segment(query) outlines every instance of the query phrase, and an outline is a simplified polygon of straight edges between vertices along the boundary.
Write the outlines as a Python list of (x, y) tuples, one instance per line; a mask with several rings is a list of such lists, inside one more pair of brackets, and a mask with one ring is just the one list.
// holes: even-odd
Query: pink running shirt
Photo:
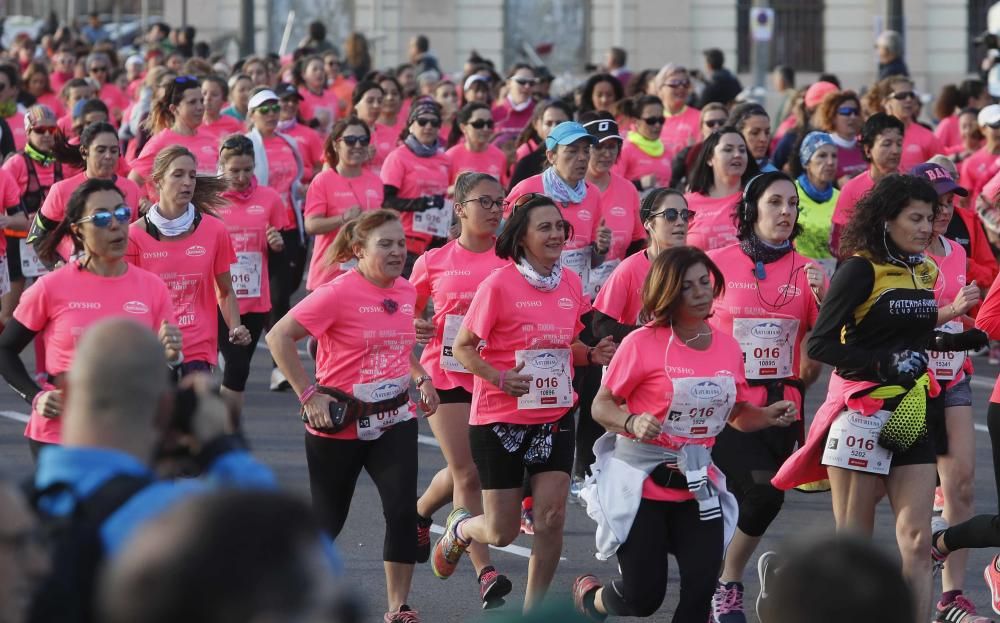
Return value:
[(464, 140), (454, 146), (446, 152), (450, 162), (449, 173), (449, 180), (453, 185), (459, 174), (469, 171), (489, 174), (498, 180), (503, 187), (507, 187), (509, 180), (506, 157), (502, 151), (493, 145), (487, 145), (485, 150), (481, 152), (470, 152)]
[(682, 149), (701, 141), (700, 126), (700, 110), (686, 105), (683, 110), (675, 115), (671, 115), (665, 111), (666, 118), (660, 135), (665, 148), (664, 156), (668, 161)]
[(130, 262), (156, 274), (166, 283), (170, 292), (175, 317), (182, 334), (185, 361), (204, 361), (214, 366), (217, 362), (218, 342), (218, 301), (216, 293), (216, 277), (230, 272), (230, 267), (237, 259), (230, 242), (226, 226), (221, 219), (204, 214), (194, 232), (178, 240), (167, 238), (155, 239), (146, 231), (144, 219), (131, 226), (129, 234), (129, 248), (125, 258)]
[[(404, 144), (394, 149), (388, 156), (382, 166), (380, 176), (384, 185), (391, 185), (398, 189), (398, 198), (415, 199), (423, 196), (446, 195), (449, 184), (449, 159), (443, 152), (424, 158), (417, 156)], [(414, 212), (402, 212), (401, 219), (407, 239), (407, 251), (418, 255), (425, 251), (432, 238), (430, 234), (414, 231)]]
[(849, 180), (840, 191), (832, 219), (833, 223), (839, 225), (846, 225), (853, 214), (855, 206), (862, 196), (874, 187), (874, 181), (869, 172), (864, 172)]
[[(498, 370), (509, 370), (515, 366), (515, 353), (520, 350), (569, 349), (584, 326), (579, 318), (592, 308), (583, 293), (580, 279), (572, 270), (563, 270), (560, 284), (550, 292), (541, 292), (528, 283), (513, 264), (508, 264), (492, 273), (478, 288), (462, 325), (487, 343), (480, 353), (483, 359)], [(549, 423), (559, 419), (573, 407), (555, 407), (532, 409), (518, 409), (518, 399), (502, 392), (499, 388), (477, 376), (474, 380), (470, 424), (479, 425), (496, 423), (533, 424)], [(573, 368), (571, 364), (565, 372), (572, 379)], [(573, 403), (577, 400), (576, 392), (572, 392)]]
[[(89, 178), (84, 171), (71, 177), (55, 183), (50, 189), (40, 209), (41, 214), (48, 219), (58, 222), (64, 218), (68, 201), (74, 191)], [(132, 220), (138, 219), (141, 192), (138, 186), (132, 180), (122, 176), (115, 176), (114, 180), (115, 184), (124, 195), (124, 203), (132, 209)]]
[(610, 317), (620, 324), (631, 325), (639, 325), (639, 316), (642, 311), (642, 288), (651, 265), (645, 251), (635, 253), (624, 260), (612, 273), (598, 293), (593, 305), (594, 309)]
[[(336, 388), (353, 395), (372, 387), (386, 387), (377, 399), (392, 398), (396, 393), (391, 385), (394, 380), (409, 386), (409, 359), (415, 343), (414, 322), (415, 289), (401, 276), (388, 288), (378, 288), (356, 270), (351, 270), (322, 285), (291, 309), (289, 314), (317, 340), (316, 377), (318, 385)], [(358, 439), (358, 426), (350, 426), (335, 434), (320, 433), (306, 424), (306, 429), (310, 434), (337, 439)], [(396, 423), (412, 418), (414, 413), (408, 404), (396, 411)], [(398, 306), (394, 314), (386, 311), (385, 301), (392, 301)]]
[(655, 186), (669, 186), (672, 172), (670, 158), (666, 151), (659, 157), (650, 156), (629, 140), (624, 140), (621, 155), (613, 171), (631, 182), (640, 180), (645, 176), (651, 174), (655, 175), (657, 180)]
[(640, 203), (640, 196), (635, 186), (623, 177), (612, 173), (610, 183), (606, 189), (600, 192), (602, 212), (602, 217), (607, 227), (612, 230), (612, 242), (605, 261), (624, 259), (628, 248), (633, 241), (646, 239), (646, 232), (642, 224), (639, 213)]
[[(450, 353), (451, 343), (461, 324), (478, 287), (493, 271), (510, 263), (497, 257), (493, 249), (480, 253), (474, 253), (464, 248), (456, 239), (441, 247), (430, 250), (416, 260), (410, 279), (417, 293), (416, 309), (422, 311), (429, 300), (433, 301), (435, 334), (422, 352), (421, 362), (437, 389), (450, 389), (461, 387), (471, 392), (473, 388), (473, 377), (471, 373), (442, 368), (442, 347), (447, 346), (446, 358)], [(444, 344), (446, 330), (450, 339), (448, 344)], [(447, 365), (453, 365), (450, 357)]]
[(900, 172), (908, 172), (915, 166), (925, 162), (935, 155), (944, 154), (944, 147), (939, 139), (928, 129), (916, 122), (912, 122), (906, 128), (904, 133), (903, 148), (899, 168)]
[(736, 234), (735, 214), (736, 208), (742, 196), (740, 191), (724, 197), (714, 198), (698, 193), (688, 192), (684, 196), (690, 210), (695, 214), (690, 223), (687, 238), (687, 244), (707, 252), (711, 250), (727, 246), (737, 241)]
[[(45, 370), (49, 375), (56, 376), (65, 372), (70, 368), (77, 344), (87, 327), (102, 319), (117, 317), (127, 318), (158, 332), (163, 320), (174, 324), (174, 316), (167, 288), (159, 277), (141, 268), (129, 266), (123, 275), (116, 277), (102, 277), (81, 269), (75, 261), (42, 276), (30, 287), (25, 290), (14, 312), (14, 318), (28, 329), (38, 333), (45, 346)], [(57, 443), (61, 441), (61, 418), (46, 418), (33, 411), (24, 435), (38, 441)], [(44, 389), (53, 389), (52, 385), (46, 384)]]

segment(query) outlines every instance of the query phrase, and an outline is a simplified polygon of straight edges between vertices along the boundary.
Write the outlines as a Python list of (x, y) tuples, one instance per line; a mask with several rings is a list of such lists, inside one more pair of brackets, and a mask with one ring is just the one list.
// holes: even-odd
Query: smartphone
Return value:
[(329, 412), (332, 422), (332, 428), (339, 428), (344, 425), (347, 415), (347, 410), (348, 406), (347, 403), (339, 402), (331, 402), (329, 405)]

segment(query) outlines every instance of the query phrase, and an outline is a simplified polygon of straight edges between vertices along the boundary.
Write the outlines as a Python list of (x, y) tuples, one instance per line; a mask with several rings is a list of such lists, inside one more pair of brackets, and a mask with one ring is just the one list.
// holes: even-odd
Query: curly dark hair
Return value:
[[(690, 176), (688, 191), (706, 195), (710, 192), (715, 183), (714, 171), (709, 163), (712, 159), (714, 150), (718, 145), (722, 137), (728, 134), (734, 134), (740, 137), (746, 147), (746, 142), (739, 130), (732, 126), (725, 126), (705, 140), (692, 168), (692, 172)], [(747, 166), (740, 183), (744, 185), (751, 179), (759, 173), (758, 167), (747, 146), (746, 156)]]
[[(736, 221), (737, 229), (737, 239), (742, 240), (750, 238), (754, 231), (754, 227), (759, 217), (759, 203), (765, 193), (774, 183), (782, 180), (791, 183), (795, 189), (794, 182), (790, 176), (779, 170), (760, 174), (750, 180), (744, 190), (742, 198), (737, 207)], [(796, 217), (796, 222), (788, 239), (793, 241), (803, 230)]]
[(888, 261), (888, 251), (885, 240), (885, 229), (887, 222), (896, 218), (913, 201), (921, 201), (931, 204), (935, 219), (938, 211), (938, 195), (931, 183), (924, 178), (901, 174), (890, 174), (879, 180), (877, 184), (858, 201), (840, 239), (840, 257), (848, 257), (861, 251), (871, 256), (874, 261), (884, 263)]
[(860, 132), (859, 143), (862, 148), (862, 154), (866, 162), (871, 163), (870, 150), (874, 147), (879, 135), (889, 130), (894, 129), (899, 131), (901, 138), (905, 132), (905, 127), (902, 121), (884, 112), (878, 112), (871, 115), (865, 122)]
[(621, 102), (625, 97), (624, 87), (616, 77), (607, 73), (599, 73), (591, 76), (583, 86), (582, 95), (579, 113), (591, 111), (595, 109), (593, 102), (593, 93), (597, 85), (605, 82), (611, 85), (615, 95), (615, 103)]

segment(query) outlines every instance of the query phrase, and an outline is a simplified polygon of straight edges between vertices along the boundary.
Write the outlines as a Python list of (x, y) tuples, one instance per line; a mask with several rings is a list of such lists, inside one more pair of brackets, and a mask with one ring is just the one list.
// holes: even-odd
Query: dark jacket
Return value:
[(707, 104), (713, 102), (718, 102), (726, 105), (735, 100), (737, 96), (743, 89), (739, 80), (728, 70), (724, 68), (720, 68), (712, 73), (703, 90), (699, 101), (698, 108), (703, 107)]

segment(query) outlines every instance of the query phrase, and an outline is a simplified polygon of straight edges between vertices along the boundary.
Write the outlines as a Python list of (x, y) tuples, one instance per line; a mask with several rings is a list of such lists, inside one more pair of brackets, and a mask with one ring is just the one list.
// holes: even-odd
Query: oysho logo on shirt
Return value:
[(539, 300), (529, 300), (525, 301), (517, 301), (514, 306), (519, 309), (530, 308), (537, 308), (542, 307), (542, 302)]
[(364, 306), (359, 306), (357, 310), (361, 313), (380, 313), (385, 311), (383, 307), (375, 305), (368, 305)]
[(727, 288), (734, 289), (745, 289), (750, 290), (755, 289), (755, 285), (747, 282), (743, 282), (729, 281), (727, 284)]
[(123, 306), (123, 310), (128, 313), (139, 315), (145, 314), (149, 312), (149, 307), (140, 301), (128, 301)]
[(204, 256), (207, 252), (204, 246), (198, 245), (193, 245), (186, 250), (185, 254), (190, 257), (197, 257)]
[(146, 252), (142, 253), (142, 259), (163, 259), (169, 256), (167, 251), (155, 251), (153, 252)]
[(708, 400), (719, 396), (723, 390), (719, 385), (711, 381), (702, 381), (693, 386), (690, 391), (691, 396), (697, 399), (704, 400)]
[(471, 271), (463, 269), (451, 269), (443, 271), (442, 276), (446, 277), (463, 276), (471, 276)]
[(622, 217), (626, 216), (626, 211), (623, 207), (615, 206), (610, 209), (610, 215), (617, 217)]
[(568, 310), (573, 308), (573, 301), (566, 297), (562, 297), (556, 302), (560, 308)]
[(68, 308), (71, 310), (99, 310), (102, 308), (102, 304), (99, 302), (76, 301), (72, 301), (68, 303)]

